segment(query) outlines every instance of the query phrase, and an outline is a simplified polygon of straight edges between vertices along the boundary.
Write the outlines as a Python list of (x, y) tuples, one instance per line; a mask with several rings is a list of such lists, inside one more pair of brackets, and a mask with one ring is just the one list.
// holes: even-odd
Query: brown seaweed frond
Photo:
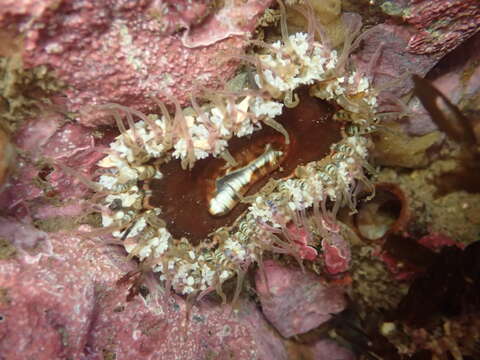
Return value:
[(429, 81), (424, 79), (417, 75), (413, 75), (412, 79), (414, 83), (414, 94), (418, 97), (422, 104), (431, 116), (433, 120), (440, 130), (446, 133), (449, 137), (458, 142), (473, 145), (477, 144), (477, 140), (470, 121), (463, 114), (449, 99), (432, 85)]

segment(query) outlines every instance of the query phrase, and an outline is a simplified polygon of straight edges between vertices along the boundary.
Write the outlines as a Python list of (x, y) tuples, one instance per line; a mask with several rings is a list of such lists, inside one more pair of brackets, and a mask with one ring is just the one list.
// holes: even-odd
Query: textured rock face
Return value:
[(433, 2), (428, 0), (417, 0), (412, 2), (409, 8), (409, 15), (404, 18), (419, 31), (410, 39), (407, 50), (417, 54), (436, 54), (443, 55), (449, 52), (478, 31), (480, 27), (480, 7), (477, 0), (438, 0)]
[[(101, 141), (96, 141), (89, 129), (76, 123), (65, 123), (59, 115), (49, 114), (27, 122), (16, 132), (14, 142), (20, 153), (11, 176), (0, 194), (0, 205), (10, 214), (19, 218), (32, 217), (44, 217), (43, 206), (49, 202), (44, 200), (54, 196), (65, 200), (74, 198), (81, 199), (90, 190), (76, 177), (69, 176), (58, 167), (59, 163), (76, 170), (80, 174), (86, 175), (93, 172), (95, 164), (103, 155), (96, 146), (101, 145)], [(81, 209), (80, 202), (76, 201), (72, 206), (77, 209), (76, 214)], [(50, 205), (67, 205), (63, 203)], [(59, 207), (57, 214), (62, 212)], [(108, 137), (102, 140), (108, 142)]]
[(280, 333), (283, 337), (289, 337), (306, 332), (322, 324), (330, 319), (332, 314), (342, 311), (346, 306), (346, 300), (342, 288), (334, 285), (327, 285), (322, 283), (322, 279), (311, 273), (304, 273), (299, 269), (291, 269), (271, 261), (266, 261), (264, 265), (266, 282), (259, 270), (256, 276), (256, 286), (264, 315)]
[[(427, 77), (437, 89), (447, 96), (453, 104), (456, 104), (459, 108), (472, 122), (474, 130), (478, 136), (480, 133), (480, 118), (475, 115), (480, 105), (479, 99), (480, 83), (480, 66), (478, 66), (480, 58), (480, 33), (477, 34), (443, 58)], [(426, 111), (417, 99), (413, 99), (409, 104), (412, 111), (416, 114), (415, 118), (408, 122), (408, 132), (415, 134), (424, 134), (438, 129)]]
[(423, 76), (438, 62), (438, 59), (425, 55), (412, 54), (405, 51), (409, 40), (414, 32), (404, 26), (389, 24), (379, 24), (372, 28), (364, 35), (362, 45), (353, 57), (358, 70), (367, 73), (374, 81), (373, 83), (375, 88), (381, 88), (386, 84), (394, 82), (395, 86), (390, 86), (386, 90), (398, 97), (406, 94), (412, 89), (413, 83), (409, 78), (401, 79), (400, 76), (413, 73)]
[[(387, 24), (380, 24), (370, 29), (364, 37), (361, 47), (354, 54), (355, 64), (361, 72), (369, 72), (374, 81), (375, 88), (379, 89), (389, 83), (393, 84), (380, 95), (381, 109), (387, 111), (404, 111), (391, 100), (407, 94), (413, 89), (413, 83), (409, 77), (402, 79), (401, 76), (405, 74), (417, 74), (423, 77), (427, 76), (440, 91), (447, 95), (454, 104), (458, 104), (463, 112), (474, 114), (478, 102), (476, 98), (480, 87), (480, 68), (478, 64), (480, 44), (480, 34), (475, 35), (441, 60), (440, 59), (444, 53), (424, 54), (414, 53), (406, 51), (415, 33), (403, 26)], [(422, 135), (437, 129), (435, 125), (421, 105), (418, 99), (413, 98), (408, 102), (409, 110), (414, 115), (402, 120), (408, 133), (416, 135)], [(370, 62), (376, 58), (375, 63)]]
[(480, 20), (480, 7), (477, 0), (438, 0), (434, 1), (426, 0), (375, 0), (375, 2), (386, 14), (397, 17), (402, 17), (407, 23), (412, 24), (416, 31), (409, 40), (407, 50), (412, 53), (419, 54), (428, 54), (433, 55), (439, 58), (455, 48), (479, 30)]
[(347, 349), (343, 348), (333, 341), (328, 339), (324, 339), (318, 341), (312, 345), (313, 347), (312, 351), (314, 354), (313, 360), (324, 360), (328, 359), (343, 360), (355, 360), (356, 358), (354, 354)]
[(231, 307), (204, 302), (192, 308), (190, 321), (186, 323), (186, 305), (184, 299), (168, 294), (162, 294), (158, 288), (149, 285), (150, 294), (145, 299), (139, 295), (130, 302), (125, 302), (127, 287), (114, 285), (117, 280), (128, 271), (135, 269), (135, 264), (126, 261), (124, 254), (114, 247), (110, 247), (88, 240), (59, 234), (49, 235), (22, 224), (0, 218), (0, 238), (2, 242), (0, 266), (0, 353), (6, 359), (56, 359), (60, 358), (87, 359), (115, 358), (120, 359), (201, 359), (208, 358), (223, 359), (227, 358), (242, 359), (286, 359), (286, 353), (280, 340), (269, 328), (258, 309), (250, 301), (241, 301), (240, 311), (231, 312)]
[[(61, 1), (45, 0), (39, 1), (23, 0), (19, 1), (7, 1), (0, 10), (0, 28), (12, 28), (24, 37), (24, 61), (26, 66), (45, 64), (54, 69), (58, 77), (69, 85), (66, 91), (66, 105), (69, 110), (78, 111), (89, 105), (114, 102), (145, 111), (154, 107), (151, 95), (167, 101), (163, 93), (171, 93), (185, 105), (196, 82), (203, 86), (215, 87), (230, 77), (238, 65), (232, 61), (224, 61), (221, 56), (243, 48), (250, 33), (255, 27), (258, 18), (272, 1), (252, 0), (244, 2), (225, 2), (222, 8), (216, 8), (213, 2), (206, 0), (196, 2), (186, 1), (94, 1), (90, 0), (72, 1)], [(80, 120), (89, 125), (97, 125), (89, 116)]]

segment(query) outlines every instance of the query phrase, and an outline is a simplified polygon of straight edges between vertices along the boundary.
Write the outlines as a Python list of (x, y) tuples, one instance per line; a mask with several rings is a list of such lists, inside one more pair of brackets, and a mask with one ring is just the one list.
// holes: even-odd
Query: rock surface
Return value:
[(438, 0), (434, 1), (426, 0), (375, 0), (374, 3), (386, 14), (397, 18), (401, 18), (406, 22), (414, 27), (416, 31), (409, 40), (407, 50), (412, 53), (419, 54), (429, 54), (434, 55), (439, 58), (451, 51), (479, 30), (480, 20), (480, 7), (477, 0)]
[[(9, 29), (9, 37), (23, 36), (23, 59), (26, 66), (47, 65), (54, 69), (57, 76), (67, 84), (65, 104), (70, 111), (81, 111), (85, 106), (115, 102), (144, 111), (155, 108), (151, 95), (167, 101), (163, 92), (176, 96), (182, 104), (186, 104), (196, 82), (208, 87), (218, 86), (233, 74), (238, 64), (234, 61), (224, 61), (221, 56), (242, 49), (247, 43), (247, 38), (256, 25), (256, 21), (272, 1), (252, 0), (244, 2), (224, 2), (219, 9), (212, 1), (204, 0), (194, 2), (183, 0), (102, 1), (84, 0), (79, 1), (31, 0), (9, 1), (3, 2), (0, 11), (0, 29)], [(94, 117), (86, 116), (79, 119), (85, 124), (95, 126)]]
[[(102, 143), (96, 140), (90, 129), (76, 123), (65, 123), (60, 115), (47, 114), (26, 122), (15, 134), (14, 143), (19, 152), (12, 174), (0, 194), (0, 204), (6, 213), (20, 218), (33, 217), (45, 217), (41, 207), (46, 206), (51, 209), (53, 205), (59, 206), (56, 213), (61, 214), (61, 207), (70, 205), (77, 209), (76, 214), (81, 208), (79, 199), (84, 198), (89, 189), (83, 184), (79, 178), (66, 173), (58, 165), (67, 166), (88, 179), (93, 172), (96, 162), (104, 156), (97, 147)], [(58, 200), (49, 202), (52, 197), (62, 200), (77, 199), (73, 204), (66, 202), (59, 204)], [(109, 141), (107, 137), (101, 141)]]
[(358, 50), (354, 53), (353, 58), (354, 63), (358, 70), (370, 76), (373, 80), (374, 87), (378, 89), (389, 83), (394, 83), (394, 85), (387, 88), (388, 92), (398, 97), (404, 95), (412, 89), (414, 83), (408, 78), (402, 79), (401, 76), (405, 74), (417, 74), (423, 77), (438, 61), (438, 59), (425, 55), (412, 54), (405, 51), (409, 40), (415, 32), (404, 26), (384, 23), (377, 25), (368, 30), (363, 37), (363, 41)]
[(477, 0), (437, 0), (433, 2), (428, 0), (416, 0), (411, 2), (407, 16), (405, 16), (405, 20), (414, 26), (419, 31), (409, 40), (408, 51), (418, 54), (431, 54), (444, 55), (455, 48), (477, 32), (480, 28), (480, 7)]
[(311, 350), (314, 355), (312, 360), (324, 360), (328, 359), (343, 360), (355, 360), (356, 358), (354, 354), (350, 351), (342, 347), (335, 342), (331, 340), (326, 339), (322, 339), (314, 343)]
[(154, 285), (148, 284), (150, 293), (144, 297), (138, 295), (130, 302), (126, 302), (127, 287), (114, 284), (126, 272), (135, 269), (135, 264), (127, 261), (124, 254), (118, 249), (95, 241), (89, 235), (79, 238), (64, 234), (47, 234), (20, 223), (0, 218), (0, 238), (2, 242), (0, 265), (0, 351), (2, 358), (11, 360), (31, 358), (46, 360), (70, 358), (75, 359), (227, 359), (287, 359), (286, 352), (280, 338), (271, 330), (258, 309), (251, 301), (242, 300), (239, 311), (232, 312), (230, 307), (206, 301), (192, 308), (190, 321), (186, 322), (186, 305), (184, 300), (177, 296), (163, 293)]
[[(471, 121), (478, 138), (480, 138), (480, 117), (476, 115), (480, 108), (480, 68), (479, 64), (480, 58), (480, 34), (477, 34), (442, 59), (439, 63), (427, 76), (427, 77), (437, 89), (447, 96), (453, 104), (456, 104), (459, 108)], [(416, 114), (415, 118), (408, 122), (408, 131), (413, 134), (424, 134), (436, 130), (436, 126), (417, 99), (412, 99), (409, 104), (412, 111)]]
[(265, 280), (260, 270), (256, 275), (256, 286), (264, 315), (283, 337), (289, 337), (304, 333), (319, 326), (329, 320), (332, 314), (342, 311), (347, 306), (344, 291), (341, 287), (322, 283), (322, 279), (313, 273), (303, 272), (299, 269), (289, 268), (272, 261), (266, 261), (264, 265), (265, 271)]

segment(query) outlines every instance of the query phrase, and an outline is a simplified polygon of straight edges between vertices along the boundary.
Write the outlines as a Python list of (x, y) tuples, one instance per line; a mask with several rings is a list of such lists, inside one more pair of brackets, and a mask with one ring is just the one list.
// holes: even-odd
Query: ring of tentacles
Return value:
[(352, 69), (348, 61), (348, 47), (352, 46), (353, 36), (347, 38), (341, 55), (314, 39), (313, 34), (301, 32), (289, 35), (282, 21), (282, 39), (272, 43), (263, 43), (259, 54), (240, 57), (255, 68), (246, 74), (241, 86), (234, 90), (204, 92), (203, 97), (209, 100), (201, 105), (192, 95), (191, 107), (182, 109), (174, 97), (175, 113), (171, 114), (163, 103), (158, 102), (161, 115), (149, 115), (115, 104), (103, 105), (100, 110), (113, 114), (121, 133), (111, 144), (107, 156), (97, 164), (105, 170), (98, 180), (102, 195), (102, 223), (145, 268), (152, 269), (166, 285), (181, 294), (202, 295), (214, 290), (223, 296), (222, 283), (237, 275), (238, 285), (250, 264), (261, 263), (264, 252), (269, 251), (292, 255), (299, 260), (309, 258), (296, 241), (295, 234), (300, 229), (311, 230), (312, 223), (305, 218), (313, 218), (314, 234), (327, 241), (341, 231), (335, 219), (337, 210), (345, 205), (355, 210), (357, 193), (362, 189), (371, 188), (366, 175), (370, 132), (374, 130), (376, 122), (376, 93), (366, 76)]

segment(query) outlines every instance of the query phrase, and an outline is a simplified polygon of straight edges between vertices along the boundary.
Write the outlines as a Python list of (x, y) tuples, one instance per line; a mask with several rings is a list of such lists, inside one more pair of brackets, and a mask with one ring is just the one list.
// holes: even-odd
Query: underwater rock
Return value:
[[(59, 78), (69, 85), (65, 92), (67, 109), (77, 111), (88, 105), (116, 102), (142, 110), (153, 109), (152, 95), (168, 101), (161, 93), (170, 93), (184, 103), (198, 80), (203, 86), (214, 87), (231, 77), (237, 66), (237, 62), (220, 60), (220, 55), (244, 48), (249, 33), (256, 27), (256, 21), (271, 1), (226, 2), (223, 7), (217, 9), (208, 1), (193, 2), (187, 1), (98, 2), (88, 0), (72, 2), (44, 0), (39, 2), (24, 0), (19, 1), (7, 1), (0, 10), (0, 29), (8, 30), (9, 37), (21, 36), (24, 40), (23, 60), (27, 68), (42, 64), (54, 68)], [(83, 123), (93, 126), (99, 125), (84, 117)]]
[(480, 7), (477, 0), (443, 0), (434, 2), (426, 0), (412, 1), (408, 9), (408, 15), (404, 17), (406, 21), (414, 26), (418, 31), (409, 41), (407, 50), (413, 53), (420, 54), (436, 54), (438, 57), (444, 55), (455, 48), (464, 41), (477, 32), (480, 28)]
[(174, 295), (164, 294), (152, 285), (148, 287), (149, 295), (137, 296), (130, 302), (126, 302), (126, 287), (115, 285), (116, 280), (136, 266), (128, 261), (118, 247), (111, 247), (94, 241), (91, 236), (78, 238), (63, 234), (47, 234), (25, 225), (10, 220), (0, 219), (0, 237), (3, 241), (1, 254), (6, 254), (7, 247), (12, 247), (17, 251), (9, 251), (9, 257), (0, 257), (0, 353), (7, 359), (24, 359), (28, 357), (37, 359), (78, 358), (94, 359), (103, 358), (130, 359), (135, 358), (188, 359), (213, 357), (220, 358), (231, 356), (236, 359), (272, 359), (287, 359), (284, 348), (278, 336), (273, 333), (259, 311), (251, 301), (241, 300), (240, 310), (232, 313), (230, 305), (221, 306), (205, 301), (194, 306), (190, 311), (191, 317), (186, 321), (186, 301)]
[(340, 346), (339, 344), (332, 340), (326, 339), (321, 339), (313, 344), (311, 351), (313, 355), (313, 360), (323, 360), (327, 359), (344, 360), (355, 360), (356, 358), (352, 352), (345, 348)]
[(447, 246), (442, 248), (424, 274), (416, 278), (410, 287), (408, 294), (400, 302), (397, 312), (399, 318), (415, 327), (423, 327), (435, 316), (455, 317), (462, 315), (473, 315), (479, 312), (480, 306), (480, 296), (478, 290), (480, 283), (480, 268), (479, 264), (480, 254), (480, 241), (475, 241), (462, 250), (456, 246)]
[[(410, 29), (404, 26), (384, 23), (374, 26), (362, 35), (362, 42), (359, 48), (353, 55), (354, 62), (360, 71), (365, 73), (373, 79), (373, 85), (377, 90), (381, 88), (386, 84), (394, 83), (386, 89), (389, 95), (394, 94), (398, 98), (407, 93), (412, 89), (414, 83), (407, 77), (402, 79), (402, 75), (413, 73), (421, 75), (425, 75), (439, 60), (430, 56), (413, 54), (405, 52), (408, 41), (414, 32)], [(386, 97), (385, 91), (379, 95), (381, 104), (385, 101), (391, 99)], [(371, 60), (378, 57), (373, 65)]]
[(401, 17), (405, 21), (413, 26), (417, 31), (410, 37), (407, 50), (412, 53), (419, 54), (431, 54), (439, 58), (451, 51), (478, 31), (480, 23), (480, 8), (477, 0), (438, 0), (433, 2), (428, 0), (376, 0), (374, 1), (385, 14), (396, 17)]
[[(87, 341), (87, 332), (92, 323), (96, 297), (95, 280), (99, 285), (108, 281), (113, 282), (119, 271), (99, 249), (95, 248), (90, 240), (81, 244), (79, 239), (67, 238), (63, 236), (49, 236), (45, 233), (25, 225), (10, 220), (0, 219), (0, 235), (8, 244), (16, 249), (15, 255), (0, 261), (0, 287), (1, 291), (0, 312), (2, 319), (0, 325), (1, 331), (0, 352), (5, 358), (14, 359), (34, 358), (39, 359), (51, 359), (63, 357), (80, 358)], [(92, 255), (95, 261), (88, 261), (88, 254)]]
[(186, 305), (183, 299), (172, 295), (160, 296), (156, 302), (151, 304), (151, 308), (140, 298), (123, 305), (118, 300), (125, 297), (125, 292), (110, 289), (105, 292), (105, 297), (98, 308), (99, 312), (90, 336), (89, 347), (96, 354), (103, 353), (116, 354), (116, 359), (131, 359), (144, 358), (173, 360), (174, 359), (249, 359), (253, 358), (266, 360), (273, 359), (287, 360), (286, 352), (279, 336), (273, 332), (252, 301), (245, 300), (238, 303), (241, 310), (232, 315), (230, 306), (219, 306), (215, 303), (203, 302), (193, 307), (190, 320), (186, 322)]
[[(19, 156), (12, 175), (0, 196), (0, 203), (5, 211), (10, 215), (21, 216), (41, 214), (41, 209), (37, 209), (36, 213), (31, 213), (35, 199), (57, 197), (64, 200), (75, 198), (82, 198), (89, 191), (88, 186), (82, 184), (78, 177), (73, 178), (61, 170), (58, 166), (67, 166), (74, 169), (79, 173), (87, 174), (92, 173), (95, 163), (104, 155), (95, 150), (95, 138), (88, 128), (78, 124), (65, 123), (60, 115), (47, 114), (37, 118), (29, 120), (14, 134), (14, 145), (22, 152)], [(75, 203), (80, 210), (79, 202)], [(56, 167), (52, 166), (55, 161)]]
[[(433, 86), (446, 96), (453, 104), (457, 105), (464, 115), (472, 122), (472, 126), (478, 137), (480, 133), (478, 125), (480, 124), (480, 117), (475, 115), (480, 110), (480, 103), (478, 99), (478, 94), (480, 90), (480, 66), (478, 65), (480, 60), (480, 34), (476, 34), (470, 39), (442, 59), (436, 67), (429, 73), (427, 78), (431, 80)], [(437, 129), (437, 127), (428, 114), (415, 98), (409, 104), (412, 110), (416, 115), (414, 120), (408, 122), (408, 132), (416, 134), (422, 134)]]
[[(387, 111), (394, 109), (403, 111), (408, 117), (403, 119), (402, 123), (409, 134), (422, 135), (438, 129), (415, 97), (408, 102), (408, 108), (398, 103), (398, 98), (407, 94), (412, 90), (413, 84), (409, 76), (402, 79), (402, 75), (415, 74), (431, 78), (435, 87), (448, 96), (454, 104), (460, 104), (468, 111), (474, 111), (478, 106), (475, 101), (475, 95), (480, 87), (480, 74), (478, 66), (480, 35), (475, 35), (441, 60), (440, 59), (446, 52), (439, 54), (414, 53), (405, 51), (411, 38), (416, 33), (404, 26), (389, 24), (379, 24), (368, 30), (363, 37), (362, 43), (353, 56), (356, 66), (373, 78), (373, 84), (377, 89), (381, 88), (386, 84), (391, 84), (379, 96), (380, 109)], [(371, 60), (375, 56), (379, 56), (372, 67)], [(397, 97), (395, 102), (392, 93)]]
[(256, 286), (264, 315), (283, 337), (289, 337), (304, 333), (317, 327), (329, 320), (333, 314), (340, 312), (347, 306), (344, 291), (341, 287), (322, 283), (322, 279), (313, 273), (303, 272), (299, 269), (288, 268), (273, 261), (264, 261), (265, 277), (260, 269), (256, 275)]

